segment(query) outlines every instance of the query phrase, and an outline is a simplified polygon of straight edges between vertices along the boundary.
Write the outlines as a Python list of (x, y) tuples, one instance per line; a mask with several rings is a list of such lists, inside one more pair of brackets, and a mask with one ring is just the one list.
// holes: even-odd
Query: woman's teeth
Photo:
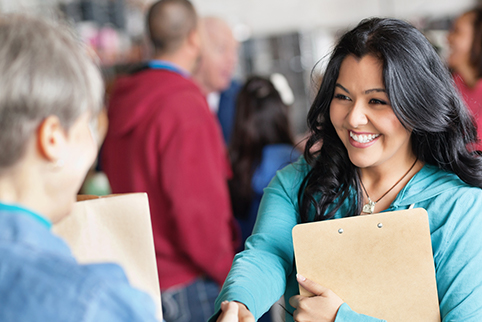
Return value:
[(371, 134), (367, 135), (363, 134), (357, 135), (350, 131), (350, 137), (357, 142), (362, 143), (367, 143), (373, 140), (379, 136), (381, 135), (379, 134)]

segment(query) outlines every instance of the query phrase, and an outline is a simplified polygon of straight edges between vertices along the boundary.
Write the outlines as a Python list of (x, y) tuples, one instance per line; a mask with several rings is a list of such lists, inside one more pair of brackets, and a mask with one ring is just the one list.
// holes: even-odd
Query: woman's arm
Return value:
[(236, 256), (229, 274), (216, 302), (216, 310), (219, 310), (221, 303), (226, 300), (231, 301), (242, 302), (257, 319), (263, 314), (282, 296), (286, 289), (287, 277), (291, 274), (294, 267), (294, 255), (291, 230), (299, 221), (297, 202), (297, 192), (302, 179), (305, 174), (301, 172), (299, 163), (289, 166), (280, 171), (265, 190), (260, 206), (257, 221), (252, 236), (247, 239), (245, 250)]

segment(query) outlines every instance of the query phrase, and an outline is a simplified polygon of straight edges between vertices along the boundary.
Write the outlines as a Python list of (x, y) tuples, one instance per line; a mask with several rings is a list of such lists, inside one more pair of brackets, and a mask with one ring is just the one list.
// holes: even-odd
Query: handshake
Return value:
[[(224, 301), (221, 305), (222, 312), (217, 321), (218, 322), (241, 322), (239, 321), (248, 322), (255, 322), (253, 315), (247, 310), (245, 306), (239, 303), (235, 302)], [(241, 314), (240, 316), (241, 311), (245, 310), (247, 314)]]

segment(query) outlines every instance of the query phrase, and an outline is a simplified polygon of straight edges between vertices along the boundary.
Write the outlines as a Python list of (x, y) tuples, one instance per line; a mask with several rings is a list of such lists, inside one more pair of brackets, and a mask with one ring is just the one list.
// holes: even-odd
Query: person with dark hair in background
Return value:
[[(256, 219), (259, 205), (264, 189), (275, 175), (276, 171), (297, 160), (300, 154), (294, 147), (288, 116), (288, 107), (282, 100), (281, 95), (269, 79), (257, 76), (253, 76), (248, 79), (239, 92), (236, 107), (236, 116), (229, 151), (233, 172), (233, 176), (229, 183), (231, 199), (233, 206), (233, 212), (241, 229), (242, 243), (239, 251), (243, 250), (246, 239), (251, 235)], [(271, 321), (269, 313), (265, 313), (258, 321)]]
[[(223, 301), (234, 301), (238, 306), (238, 321), (255, 321), (284, 293), (287, 313), (285, 321), (381, 321), (375, 318), (356, 313), (336, 293), (296, 274), (291, 231), (296, 224), (419, 207), (428, 212), (436, 278), (442, 321), (482, 321), (482, 159), (477, 153), (468, 150), (467, 146), (479, 142), (472, 115), (459, 96), (450, 74), (430, 43), (414, 26), (400, 20), (372, 18), (361, 22), (358, 26), (343, 35), (335, 47), (327, 66), (321, 86), (308, 115), (308, 125), (312, 133), (305, 147), (304, 158), (278, 172), (263, 194), (255, 230), (246, 243), (246, 249), (237, 256), (216, 303), (217, 311)], [(299, 285), (316, 295), (308, 297), (298, 295)], [(214, 315), (210, 321), (217, 321)]]
[[(475, 117), (479, 135), (480, 137), (482, 133), (482, 7), (478, 7), (464, 13), (456, 19), (450, 32), (447, 37), (450, 50), (448, 61), (448, 65), (452, 70), (455, 83), (465, 102)], [(478, 150), (482, 149), (482, 143), (475, 146)]]
[(51, 231), (52, 224), (59, 222), (70, 213), (83, 180), (97, 153), (97, 136), (95, 120), (103, 105), (103, 81), (99, 70), (80, 43), (76, 41), (69, 28), (64, 25), (24, 15), (0, 15), (0, 246), (0, 321), (126, 321), (157, 321), (154, 302), (148, 295), (131, 287), (121, 266), (110, 263), (80, 265), (73, 256), (67, 244)]
[(206, 321), (213, 311), (213, 302), (230, 268), (234, 255), (234, 232), (235, 222), (232, 214), (227, 183), (230, 169), (226, 151), (216, 119), (212, 114), (202, 93), (190, 76), (198, 61), (200, 53), (200, 42), (197, 13), (188, 0), (162, 0), (153, 4), (148, 13), (147, 20), (150, 37), (155, 49), (154, 59), (149, 62), (148, 68), (118, 80), (111, 95), (108, 112), (110, 125), (103, 149), (103, 168), (110, 182), (113, 193), (147, 192), (149, 200), (162, 299), (163, 313), (166, 321)]
[(242, 234), (242, 244), (240, 250), (244, 249), (244, 243), (251, 233), (254, 226), (259, 205), (264, 189), (275, 175), (276, 171), (297, 160), (300, 154), (294, 147), (288, 116), (288, 107), (282, 100), (280, 94), (269, 79), (257, 76), (253, 76), (248, 79), (239, 92), (236, 107), (236, 115), (232, 140), (229, 149), (229, 153), (234, 176), (229, 182), (230, 193), (233, 206), (233, 212), (240, 225)]

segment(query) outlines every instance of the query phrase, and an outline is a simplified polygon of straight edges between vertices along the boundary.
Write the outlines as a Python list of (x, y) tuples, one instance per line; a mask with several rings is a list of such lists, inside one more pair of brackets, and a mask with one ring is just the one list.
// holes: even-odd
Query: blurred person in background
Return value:
[(113, 193), (148, 192), (162, 299), (163, 315), (166, 322), (183, 321), (206, 321), (213, 311), (215, 299), (232, 263), (235, 248), (234, 235), (235, 221), (232, 214), (227, 182), (230, 169), (226, 151), (217, 122), (197, 84), (189, 77), (199, 59), (201, 43), (198, 28), (198, 18), (193, 6), (188, 0), (162, 0), (153, 4), (147, 15), (149, 35), (155, 50), (154, 59), (148, 62), (148, 67), (118, 80), (114, 86), (108, 109), (109, 127), (103, 150), (103, 168), (110, 182)]
[[(452, 71), (455, 83), (465, 102), (474, 116), (478, 127), (479, 137), (482, 135), (482, 39), (482, 8), (479, 7), (464, 13), (456, 19), (451, 30), (448, 35), (448, 41), (450, 52), (448, 59), (448, 64)], [(482, 150), (482, 143), (475, 144), (476, 150)]]
[(234, 124), (236, 98), (242, 84), (232, 79), (238, 60), (238, 43), (234, 37), (230, 27), (223, 19), (216, 17), (206, 17), (201, 20), (203, 42), (199, 66), (193, 76), (200, 86), (204, 94), (207, 98), (211, 111), (216, 114), (220, 123), (226, 144), (229, 144)]
[(0, 189), (0, 321), (156, 321), (154, 302), (148, 295), (131, 287), (122, 268), (114, 264), (79, 265), (65, 242), (51, 232), (52, 224), (58, 222), (70, 213), (83, 179), (96, 156), (97, 149), (95, 120), (103, 105), (103, 82), (99, 71), (80, 44), (73, 37), (66, 27), (24, 15), (0, 15)]
[(229, 147), (229, 154), (233, 172), (233, 176), (229, 183), (230, 192), (233, 208), (233, 212), (240, 225), (242, 234), (242, 244), (239, 251), (244, 250), (244, 243), (251, 233), (255, 223), (259, 204), (264, 189), (275, 175), (276, 171), (296, 160), (301, 155), (294, 147), (288, 116), (288, 107), (283, 101), (278, 91), (268, 78), (252, 75), (242, 87), (239, 93), (236, 106), (236, 115), (232, 140)]
[[(288, 106), (284, 103), (280, 94), (270, 79), (257, 76), (251, 76), (241, 89), (237, 98), (235, 123), (229, 151), (233, 173), (233, 177), (229, 182), (230, 193), (233, 206), (233, 212), (241, 228), (242, 242), (239, 252), (243, 250), (245, 241), (252, 233), (256, 220), (259, 205), (264, 189), (275, 175), (276, 171), (296, 160), (301, 155), (294, 147), (288, 116)], [(266, 313), (258, 321), (271, 321), (270, 313)]]

